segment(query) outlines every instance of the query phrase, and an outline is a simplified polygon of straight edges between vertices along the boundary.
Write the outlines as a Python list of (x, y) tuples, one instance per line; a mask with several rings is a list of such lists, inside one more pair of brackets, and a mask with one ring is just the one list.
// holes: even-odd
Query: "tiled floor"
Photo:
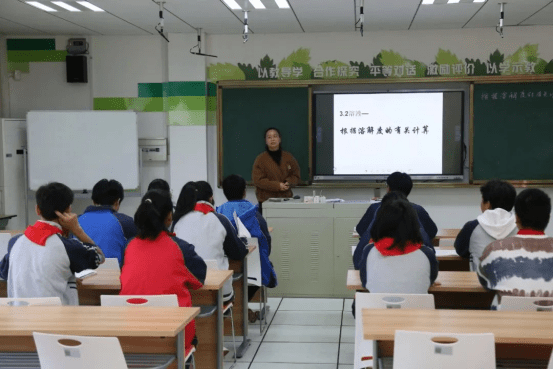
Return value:
[[(268, 325), (261, 335), (259, 331), (259, 324), (251, 324), (249, 328), (249, 337), (252, 341), (244, 356), (238, 359), (235, 369), (353, 369), (354, 320), (351, 314), (351, 299), (279, 298), (269, 298), (268, 304), (270, 308), (268, 318)], [(233, 362), (232, 341), (229, 337), (225, 337), (225, 346), (232, 350), (225, 358), (225, 369), (231, 368)], [(254, 309), (259, 305), (250, 305)]]

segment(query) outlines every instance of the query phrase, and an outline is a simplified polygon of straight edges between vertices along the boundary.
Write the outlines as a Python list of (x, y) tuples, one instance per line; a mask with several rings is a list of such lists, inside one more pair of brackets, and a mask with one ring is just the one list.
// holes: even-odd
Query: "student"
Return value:
[[(258, 206), (254, 205), (245, 199), (246, 195), (246, 181), (241, 176), (232, 174), (228, 176), (224, 179), (222, 184), (223, 190), (228, 202), (218, 207), (217, 212), (226, 216), (236, 228), (234, 217), (234, 212), (238, 216), (240, 220), (248, 230), (252, 237), (258, 238), (258, 245), (260, 254), (262, 285), (271, 288), (277, 287), (277, 279), (276, 272), (269, 258), (271, 250), (271, 239), (266, 221), (258, 210)], [(248, 300), (251, 300), (259, 288), (256, 286), (249, 286), (248, 291)], [(251, 316), (250, 322), (255, 322), (255, 317)]]
[[(416, 211), (416, 212), (423, 231), (422, 234), (423, 239), (428, 246), (432, 247), (431, 240), (437, 235), (437, 229), (436, 225), (422, 206), (412, 203), (411, 204)], [(393, 172), (386, 180), (388, 192), (397, 191), (402, 192), (407, 198), (413, 188), (413, 182), (408, 174), (399, 172)], [(356, 227), (357, 233), (362, 237), (367, 231), (371, 229), (372, 224), (381, 205), (381, 203), (376, 203), (371, 205), (370, 205), (366, 212)]]
[(485, 247), (496, 240), (514, 236), (517, 232), (515, 216), (512, 212), (516, 196), (516, 190), (510, 183), (499, 180), (492, 180), (481, 186), (480, 191), (482, 195), (481, 207), (482, 213), (477, 219), (466, 223), (458, 235), (455, 241), (455, 248), (459, 256), (471, 259), (471, 270), (477, 270), (480, 257)]
[[(219, 270), (228, 270), (229, 266), (228, 258), (235, 260), (242, 260), (249, 253), (245, 245), (237, 236), (236, 230), (224, 215), (216, 213), (213, 204), (213, 192), (211, 186), (205, 181), (189, 182), (183, 187), (179, 196), (173, 221), (173, 229), (178, 237), (196, 245), (196, 252), (205, 260), (216, 260)], [(234, 298), (231, 279), (225, 283), (223, 290), (223, 298), (225, 302)]]
[[(14, 237), (9, 241), (7, 253), (0, 264), (0, 277), (7, 280), (8, 288), (8, 298), (19, 298), (59, 297), (63, 305), (79, 305), (75, 274), (86, 269), (94, 269), (104, 262), (105, 258), (102, 252), (80, 226), (78, 220), (77, 215), (71, 212), (71, 207), (74, 197), (73, 192), (63, 184), (54, 182), (41, 186), (36, 193), (36, 212), (40, 219), (34, 225), (28, 226), (24, 233)], [(77, 239), (67, 237), (69, 233), (73, 234)]]
[(550, 220), (551, 206), (551, 201), (548, 195), (539, 189), (526, 189), (516, 197), (515, 206), (516, 223), (519, 229), (518, 233), (514, 236), (492, 242), (483, 251), (477, 273), (481, 284), (487, 289), (498, 292), (491, 308), (497, 307), (501, 300), (501, 296), (507, 295), (512, 296), (530, 297), (553, 296), (553, 238), (546, 236), (544, 232)]
[(364, 287), (374, 293), (389, 293), (426, 294), (429, 288), (436, 279), (438, 274), (438, 263), (434, 251), (423, 244), (416, 212), (408, 201), (401, 199), (396, 199), (383, 204), (378, 213), (371, 231), (371, 235), (373, 242), (364, 248), (360, 268), (360, 276)]
[(153, 189), (157, 189), (165, 191), (171, 193), (171, 190), (169, 185), (168, 182), (163, 179), (159, 178), (152, 180), (149, 185), (147, 190), (149, 191)]
[(124, 197), (124, 191), (121, 183), (113, 179), (112, 180), (102, 179), (94, 185), (92, 192), (92, 197), (93, 205), (86, 208), (84, 213), (79, 218), (79, 222), (85, 231), (103, 251), (106, 258), (117, 258), (121, 267), (125, 247), (130, 239), (136, 236), (137, 230), (132, 218), (124, 214), (118, 212)]
[[(124, 263), (121, 274), (121, 295), (143, 295), (176, 294), (180, 307), (192, 307), (191, 296), (188, 289), (198, 289), (202, 287), (206, 276), (206, 265), (202, 258), (195, 252), (194, 246), (166, 231), (172, 222), (173, 210), (171, 198), (168, 192), (159, 190), (150, 190), (144, 196), (135, 214), (134, 220), (138, 229), (138, 235), (130, 241), (125, 251)], [(193, 320), (185, 329), (186, 349), (194, 344), (195, 324)]]

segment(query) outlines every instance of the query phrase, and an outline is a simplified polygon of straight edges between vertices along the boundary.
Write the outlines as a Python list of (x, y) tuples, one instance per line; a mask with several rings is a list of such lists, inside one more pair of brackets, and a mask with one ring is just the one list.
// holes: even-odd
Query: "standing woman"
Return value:
[(256, 196), (261, 210), (263, 202), (270, 198), (288, 198), (294, 196), (290, 188), (297, 185), (300, 179), (300, 168), (295, 158), (288, 152), (282, 151), (281, 144), (281, 136), (280, 131), (276, 128), (270, 127), (265, 132), (266, 151), (257, 156), (252, 169), (252, 178), (256, 191)]

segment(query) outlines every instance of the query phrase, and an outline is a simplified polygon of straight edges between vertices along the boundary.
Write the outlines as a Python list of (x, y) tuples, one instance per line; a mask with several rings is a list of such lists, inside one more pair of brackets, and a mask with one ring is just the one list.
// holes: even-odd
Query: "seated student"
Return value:
[(171, 195), (171, 190), (169, 185), (168, 182), (163, 179), (159, 178), (152, 180), (149, 185), (147, 190), (149, 191), (153, 189), (157, 189), (169, 192)]
[[(205, 181), (189, 182), (183, 187), (179, 196), (173, 221), (173, 230), (178, 237), (197, 246), (196, 251), (204, 260), (216, 260), (219, 270), (228, 270), (229, 266), (228, 258), (235, 260), (243, 260), (248, 253), (246, 246), (238, 237), (235, 229), (229, 220), (224, 215), (216, 213), (213, 204), (213, 192), (211, 186)], [(225, 302), (234, 298), (231, 279), (223, 286), (223, 298)]]
[(510, 183), (499, 180), (491, 180), (482, 186), (480, 190), (482, 197), (481, 207), (482, 213), (477, 219), (466, 223), (458, 235), (455, 241), (455, 248), (459, 256), (471, 259), (471, 270), (477, 270), (480, 257), (485, 247), (494, 241), (515, 235), (517, 231), (515, 216), (512, 212), (516, 196), (516, 190)]
[[(130, 241), (125, 251), (124, 263), (121, 273), (121, 295), (142, 295), (177, 294), (180, 307), (192, 307), (190, 289), (198, 289), (202, 287), (206, 276), (206, 265), (204, 261), (196, 252), (194, 246), (170, 234), (167, 229), (172, 224), (173, 208), (171, 198), (168, 192), (159, 190), (150, 190), (144, 196), (135, 214), (134, 220), (138, 229), (138, 235)], [(194, 343), (195, 329), (195, 324), (194, 320), (185, 327), (185, 346), (187, 350)]]
[(408, 201), (401, 199), (397, 199), (383, 204), (376, 217), (374, 225), (371, 230), (371, 237), (374, 242), (364, 248), (360, 268), (360, 275), (363, 286), (373, 293), (389, 293), (426, 294), (429, 288), (436, 279), (438, 274), (438, 263), (434, 251), (429, 247), (424, 245), (421, 236), (416, 212)]
[[(398, 191), (403, 193), (407, 198), (412, 190), (413, 184), (411, 178), (407, 173), (395, 172), (388, 176), (386, 181), (387, 187), (387, 192)], [(416, 204), (410, 203), (417, 212), (418, 218), (424, 232), (422, 236), (425, 242), (430, 241), (437, 235), (437, 229), (436, 225), (432, 220), (429, 215), (423, 207)], [(369, 231), (377, 213), (381, 205), (380, 203), (376, 203), (370, 205), (366, 212), (356, 227), (357, 232), (361, 237), (368, 229)], [(431, 243), (427, 244), (432, 247)]]
[[(262, 285), (272, 288), (276, 287), (277, 283), (277, 279), (276, 272), (269, 258), (271, 250), (271, 239), (266, 220), (263, 217), (258, 210), (258, 206), (251, 203), (245, 199), (246, 195), (246, 181), (241, 176), (232, 174), (228, 176), (224, 179), (222, 184), (223, 190), (228, 202), (218, 207), (217, 212), (226, 216), (237, 229), (234, 218), (235, 212), (252, 236), (258, 239), (261, 267)], [(256, 286), (249, 286), (248, 291), (248, 299), (251, 300), (259, 288)], [(250, 322), (254, 322), (256, 318), (252, 315)]]
[[(363, 253), (363, 249), (369, 244), (372, 243), (371, 238), (371, 231), (366, 231), (361, 237), (356, 247), (353, 255), (353, 259), (354, 269), (359, 270)], [(387, 193), (383, 198), (381, 203), (379, 204), (381, 209), (386, 204), (395, 200), (403, 200), (408, 201), (406, 197), (402, 192), (397, 191), (393, 191)], [(431, 246), (431, 242), (426, 235), (419, 220), (419, 228), (421, 235), (423, 239), (423, 244), (435, 249)], [(372, 230), (372, 224), (371, 227)]]
[(483, 287), (497, 292), (496, 298), (492, 304), (492, 309), (500, 304), (501, 295), (524, 297), (539, 296), (553, 296), (553, 238), (546, 236), (544, 232), (550, 220), (551, 206), (551, 201), (548, 195), (539, 189), (527, 189), (518, 194), (515, 201), (516, 222), (519, 230), (515, 236), (492, 242), (483, 251), (477, 273)]
[(121, 267), (125, 247), (130, 239), (136, 236), (137, 230), (132, 218), (124, 214), (118, 212), (121, 203), (124, 197), (124, 191), (121, 183), (115, 180), (102, 179), (94, 185), (92, 192), (92, 197), (93, 205), (86, 208), (83, 214), (79, 216), (79, 222), (81, 226), (85, 231), (103, 251), (106, 258), (117, 258)]
[[(79, 225), (77, 215), (71, 212), (71, 207), (74, 197), (73, 192), (64, 184), (53, 182), (39, 188), (36, 193), (36, 212), (40, 219), (34, 225), (28, 226), (24, 233), (15, 236), (9, 241), (7, 253), (0, 264), (0, 277), (7, 280), (9, 298), (19, 298), (59, 297), (63, 305), (79, 305), (75, 274), (87, 269), (95, 269), (105, 261), (104, 255), (99, 247), (95, 246), (92, 240)], [(73, 234), (77, 239), (67, 237), (69, 233)]]

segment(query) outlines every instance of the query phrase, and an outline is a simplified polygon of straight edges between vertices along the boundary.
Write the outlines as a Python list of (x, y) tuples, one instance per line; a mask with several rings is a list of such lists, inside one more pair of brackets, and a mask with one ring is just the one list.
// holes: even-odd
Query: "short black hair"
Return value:
[(113, 179), (109, 180), (105, 179), (102, 179), (94, 185), (92, 192), (92, 200), (95, 204), (102, 205), (107, 205), (109, 206), (114, 205), (117, 200), (123, 201), (124, 197), (124, 191), (121, 183)]
[(393, 238), (394, 242), (389, 249), (398, 248), (403, 251), (407, 245), (407, 243), (422, 244), (423, 240), (420, 231), (420, 227), (416, 211), (406, 199), (394, 199), (382, 204), (377, 213), (376, 218), (371, 230), (371, 237), (375, 242), (385, 238)]
[(246, 182), (244, 178), (239, 175), (231, 174), (224, 179), (222, 183), (223, 190), (224, 194), (229, 201), (235, 200), (239, 200), (243, 199), (246, 186)]
[(149, 191), (155, 189), (157, 189), (171, 193), (170, 187), (168, 182), (166, 180), (159, 178), (152, 180), (149, 185), (147, 190)]
[(408, 174), (400, 172), (394, 172), (388, 176), (386, 182), (391, 191), (398, 191), (403, 193), (407, 197), (410, 193), (412, 189), (413, 185), (412, 179)]
[(486, 183), (480, 187), (480, 191), (482, 195), (482, 199), (484, 203), (489, 202), (491, 206), (491, 209), (501, 208), (505, 210), (510, 212), (513, 208), (517, 194), (515, 189), (512, 184), (508, 182), (500, 180), (491, 180)]
[(51, 221), (57, 219), (58, 217), (55, 212), (58, 211), (62, 213), (66, 211), (68, 207), (72, 204), (74, 197), (73, 191), (67, 186), (61, 183), (55, 182), (51, 182), (39, 188), (36, 193), (36, 202), (43, 219)]
[(540, 231), (545, 230), (550, 220), (551, 206), (551, 199), (545, 192), (539, 189), (525, 189), (517, 195), (515, 202), (515, 212), (518, 217), (522, 227)]
[(198, 192), (197, 193), (197, 201), (209, 201), (212, 196), (213, 198), (213, 190), (211, 186), (208, 182), (204, 181), (196, 181), (195, 184)]

